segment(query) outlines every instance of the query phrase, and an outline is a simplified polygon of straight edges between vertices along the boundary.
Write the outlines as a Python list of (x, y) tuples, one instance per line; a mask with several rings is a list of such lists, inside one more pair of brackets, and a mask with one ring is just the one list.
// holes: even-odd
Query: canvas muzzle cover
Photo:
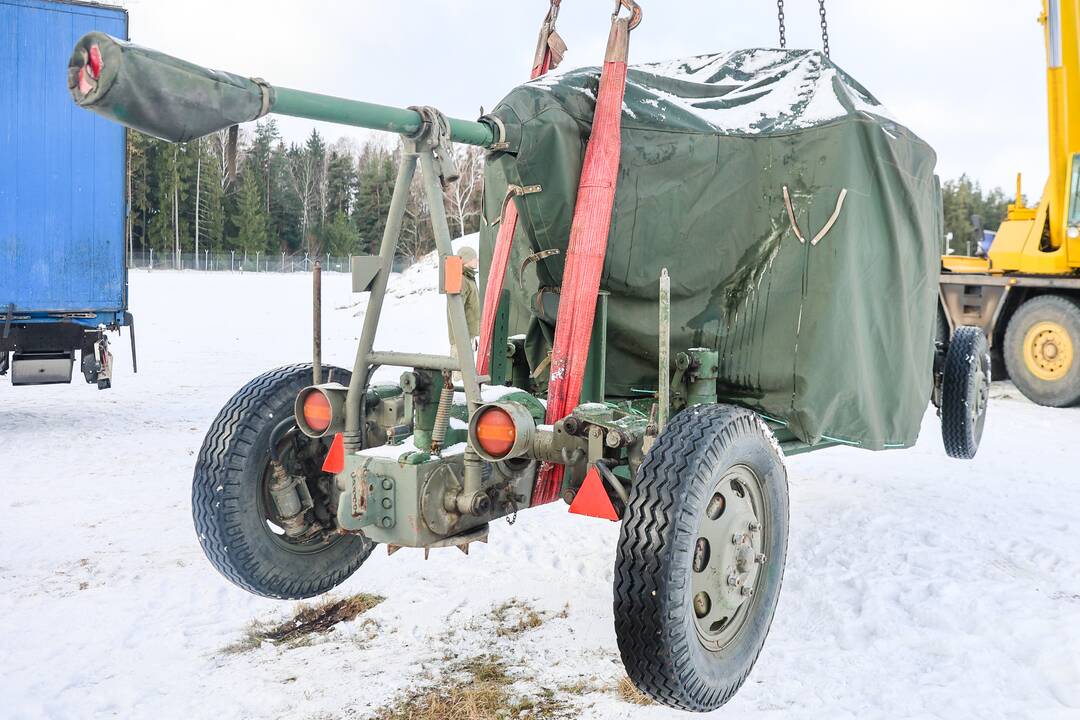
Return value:
[(274, 102), (274, 90), (263, 81), (205, 68), (168, 55), (120, 40), (99, 32), (91, 32), (78, 41), (69, 62), (68, 84), (73, 98), (78, 105), (109, 119), (152, 136), (172, 142), (186, 142), (240, 123), (254, 120), (268, 113)]

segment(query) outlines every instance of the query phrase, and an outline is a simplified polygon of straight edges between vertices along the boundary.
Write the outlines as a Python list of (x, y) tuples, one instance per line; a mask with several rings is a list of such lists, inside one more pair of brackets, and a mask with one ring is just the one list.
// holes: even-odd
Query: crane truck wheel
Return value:
[(779, 445), (762, 419), (749, 410), (724, 404), (691, 407), (672, 419), (646, 457), (632, 487), (621, 527), (615, 570), (614, 611), (618, 646), (629, 677), (642, 692), (665, 705), (691, 711), (710, 711), (726, 703), (745, 681), (761, 650), (771, 623), (782, 583), (788, 540), (788, 485)]
[(1010, 378), (1020, 391), (1035, 403), (1052, 407), (1067, 407), (1080, 403), (1080, 305), (1076, 300), (1060, 295), (1041, 295), (1026, 301), (1018, 308), (1009, 321), (1006, 332), (1004, 354)]
[(962, 326), (957, 328), (950, 342), (944, 363), (942, 383), (942, 401), (940, 410), (943, 442), (948, 456), (958, 459), (973, 459), (977, 453), (983, 432), (989, 398), (991, 375), (991, 363), (987, 338), (981, 328), (970, 326)]
[[(312, 365), (306, 364), (275, 369), (253, 380), (239, 390), (220, 412), (207, 434), (197, 460), (193, 479), (192, 506), (197, 535), (208, 560), (230, 581), (253, 594), (276, 599), (303, 599), (329, 591), (353, 574), (368, 557), (375, 545), (363, 535), (339, 535), (333, 532), (336, 507), (333, 496), (333, 476), (321, 471), (330, 440), (313, 440), (296, 430), (292, 409), (298, 393), (312, 383)], [(347, 385), (351, 374), (341, 369), (324, 367), (324, 377)], [(301, 511), (283, 515), (281, 508), (290, 502)]]

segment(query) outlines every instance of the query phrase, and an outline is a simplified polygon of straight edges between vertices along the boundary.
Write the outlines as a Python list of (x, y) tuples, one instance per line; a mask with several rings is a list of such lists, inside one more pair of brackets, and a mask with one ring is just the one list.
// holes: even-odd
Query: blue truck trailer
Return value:
[(44, 0), (0, 0), (0, 151), (0, 374), (10, 374), (13, 385), (70, 383), (77, 351), (85, 380), (105, 389), (111, 385), (112, 365), (107, 333), (134, 324), (128, 309), (125, 236), (127, 216), (126, 181), (126, 137), (124, 128), (76, 108), (69, 96), (67, 78), (71, 49), (82, 35), (94, 29), (127, 39), (128, 15), (123, 8), (87, 2)]

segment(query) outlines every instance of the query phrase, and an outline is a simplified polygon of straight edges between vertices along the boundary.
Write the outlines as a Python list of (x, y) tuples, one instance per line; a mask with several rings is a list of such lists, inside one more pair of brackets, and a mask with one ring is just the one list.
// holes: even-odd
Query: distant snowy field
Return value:
[[(437, 677), (449, 652), (464, 657), (496, 650), (508, 658), (522, 694), (589, 679), (600, 688), (574, 700), (584, 718), (658, 719), (684, 716), (664, 708), (629, 706), (612, 689), (622, 673), (612, 625), (611, 590), (617, 526), (568, 515), (562, 503), (522, 515), (515, 527), (494, 523), (490, 545), (474, 546), (470, 557), (451, 550), (387, 554), (380, 550), (337, 594), (375, 592), (388, 601), (305, 647), (264, 646), (244, 654), (222, 654), (253, 620), (282, 620), (296, 605), (258, 599), (230, 585), (205, 561), (191, 526), (189, 492), (192, 465), (208, 424), (235, 390), (265, 369), (310, 358), (310, 277), (302, 275), (132, 272), (131, 299), (138, 326), (140, 373), (132, 376), (126, 337), (116, 341), (116, 387), (105, 393), (85, 384), (17, 389), (0, 380), (0, 477), (4, 478), (0, 540), (0, 718), (362, 718)], [(715, 716), (742, 719), (1007, 718), (1080, 718), (1080, 410), (1049, 410), (1030, 405), (1008, 384), (997, 385), (981, 456), (970, 464), (945, 458), (934, 413), (927, 414), (919, 447), (901, 452), (824, 451), (789, 460), (792, 540), (785, 583), (769, 641), (743, 691)], [(445, 313), (429, 267), (396, 279), (377, 345), (398, 350), (445, 351)], [(350, 367), (363, 309), (344, 275), (325, 276), (325, 359)], [(513, 638), (499, 637), (485, 618), (495, 605), (516, 597), (549, 614), (542, 626)]]

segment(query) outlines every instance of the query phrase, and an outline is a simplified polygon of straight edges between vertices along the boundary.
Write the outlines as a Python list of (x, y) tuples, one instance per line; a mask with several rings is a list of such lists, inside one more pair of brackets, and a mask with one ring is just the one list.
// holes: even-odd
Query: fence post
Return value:
[(209, 265), (208, 256), (209, 251), (208, 249), (204, 251), (204, 265), (203, 263), (204, 270), (208, 270), (210, 269)]
[(257, 251), (256, 254), (255, 271), (258, 272), (259, 270), (259, 263), (260, 251)]
[(235, 272), (235, 250), (232, 250), (231, 253), (230, 270), (231, 272)]
[(153, 248), (150, 248), (150, 252), (149, 269), (153, 270)]
[(285, 257), (286, 253), (283, 251), (281, 255), (281, 272), (285, 273)]

